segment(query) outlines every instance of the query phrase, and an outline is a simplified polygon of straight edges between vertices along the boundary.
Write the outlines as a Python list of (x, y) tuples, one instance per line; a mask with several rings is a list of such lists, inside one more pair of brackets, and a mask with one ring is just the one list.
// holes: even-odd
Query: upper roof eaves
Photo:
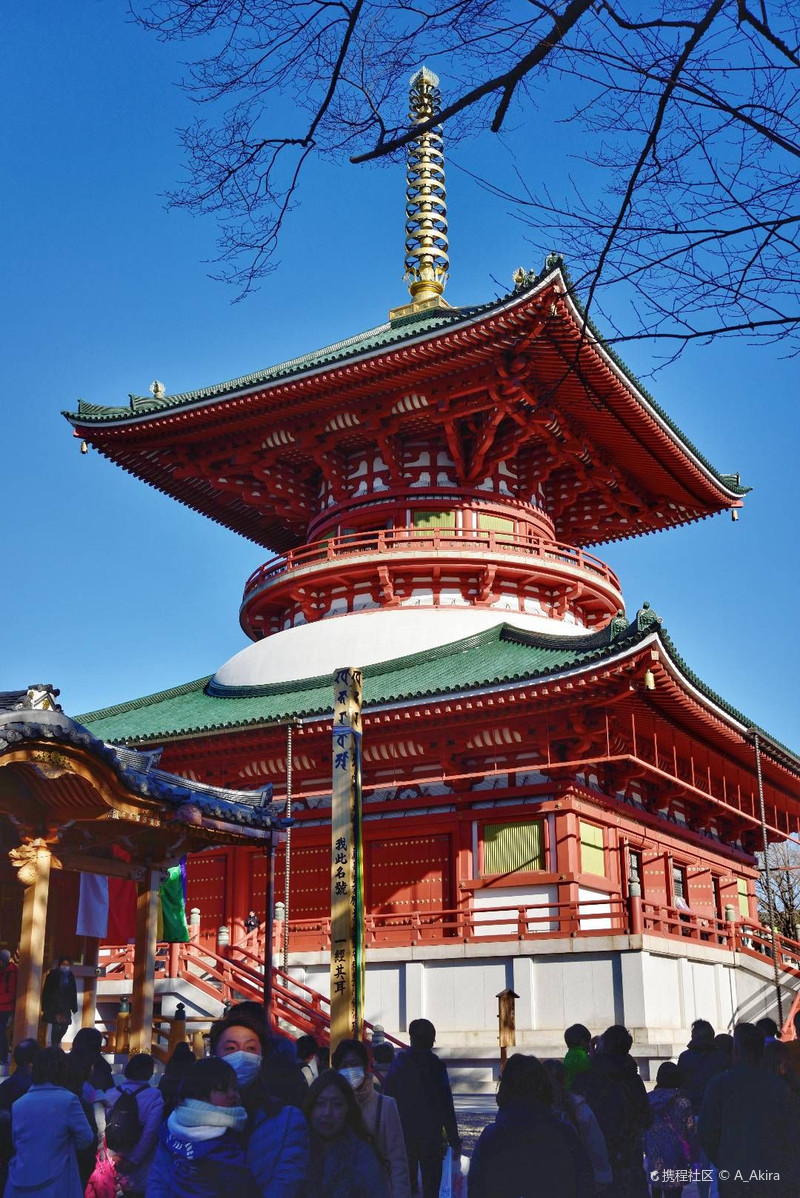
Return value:
[(317, 369), (375, 350), (408, 340), (422, 333), (457, 324), (507, 303), (512, 296), (505, 296), (500, 299), (476, 306), (438, 310), (434, 313), (389, 322), (315, 351), (237, 378), (194, 390), (161, 397), (130, 395), (128, 407), (95, 405), (79, 398), (77, 410), (61, 413), (69, 420), (78, 424), (118, 421), (134, 417), (166, 412), (194, 403), (221, 398), (248, 388), (278, 381), (306, 371)]
[(686, 449), (728, 490), (735, 495), (744, 496), (752, 491), (751, 487), (741, 485), (739, 473), (729, 474), (721, 473), (688, 438), (607, 341), (594, 322), (586, 313), (564, 261), (559, 255), (557, 261), (570, 298), (583, 322), (595, 341), (609, 357), (620, 372), (675, 435)]
[(391, 321), (325, 347), (247, 375), (194, 390), (160, 397), (129, 395), (129, 406), (103, 406), (79, 399), (77, 411), (63, 411), (63, 415), (74, 425), (123, 423), (130, 420), (173, 411), (189, 405), (211, 401), (252, 388), (273, 383), (407, 341), (426, 333), (457, 326), (501, 309), (538, 290), (560, 274), (566, 294), (595, 343), (610, 360), (635, 393), (636, 398), (644, 403), (669, 430), (680, 445), (731, 495), (738, 497), (748, 494), (752, 488), (741, 484), (739, 475), (719, 471), (688, 438), (608, 343), (592, 320), (587, 316), (561, 255), (550, 254), (540, 272), (528, 272), (514, 291), (484, 304), (425, 312)]

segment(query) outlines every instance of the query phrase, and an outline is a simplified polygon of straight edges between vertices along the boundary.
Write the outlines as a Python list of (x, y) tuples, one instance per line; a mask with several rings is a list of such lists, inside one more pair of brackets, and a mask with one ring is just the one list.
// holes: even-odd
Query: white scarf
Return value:
[(245, 1129), (247, 1122), (247, 1113), (244, 1107), (221, 1107), (196, 1099), (186, 1099), (173, 1111), (168, 1120), (169, 1130), (175, 1135), (198, 1142), (222, 1137), (229, 1129), (240, 1133)]

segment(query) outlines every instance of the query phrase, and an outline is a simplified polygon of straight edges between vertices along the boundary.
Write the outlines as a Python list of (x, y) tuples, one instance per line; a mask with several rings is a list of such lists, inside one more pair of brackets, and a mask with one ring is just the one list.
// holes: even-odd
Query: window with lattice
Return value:
[(739, 912), (742, 917), (748, 919), (750, 915), (750, 908), (747, 881), (744, 879), (737, 879), (737, 891)]
[(414, 528), (421, 532), (432, 531), (438, 529), (456, 529), (456, 513), (452, 510), (414, 510), (412, 514), (412, 523)]
[(497, 516), (485, 513), (478, 513), (478, 528), (481, 530), (498, 532), (510, 535), (514, 534), (515, 522), (511, 519)]
[(603, 828), (580, 819), (581, 872), (602, 876), (606, 875), (605, 862)]
[(483, 870), (484, 875), (506, 874), (525, 871), (545, 870), (545, 846), (542, 820), (522, 823), (484, 825), (483, 832), (484, 857)]

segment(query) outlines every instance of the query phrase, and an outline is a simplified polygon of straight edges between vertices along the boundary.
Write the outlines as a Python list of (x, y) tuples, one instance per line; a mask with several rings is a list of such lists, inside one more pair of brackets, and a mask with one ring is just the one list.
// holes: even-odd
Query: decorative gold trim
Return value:
[[(440, 298), (447, 282), (449, 265), (446, 196), (442, 126), (434, 126), (409, 144), (407, 154), (405, 273), (404, 278), (412, 298), (411, 312), (418, 311), (418, 306), (433, 307), (442, 306)], [(440, 112), (439, 78), (424, 65), (410, 80), (409, 118), (412, 125), (424, 124)], [(402, 308), (390, 313), (390, 320), (406, 314)]]

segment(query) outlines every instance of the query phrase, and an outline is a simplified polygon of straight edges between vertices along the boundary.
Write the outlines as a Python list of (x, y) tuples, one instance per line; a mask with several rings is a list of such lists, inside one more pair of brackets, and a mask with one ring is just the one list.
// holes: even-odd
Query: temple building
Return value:
[[(276, 894), (288, 896), (288, 965), (298, 983), (324, 993), (328, 980), (332, 670), (345, 665), (364, 669), (363, 772), (368, 1018), (402, 1038), (411, 1019), (425, 1014), (437, 1025), (439, 1045), (475, 1077), (497, 1055), (497, 992), (514, 988), (518, 1046), (555, 1050), (567, 1023), (628, 1024), (644, 1063), (679, 1052), (693, 1018), (707, 1017), (718, 1027), (776, 1010), (776, 977), (787, 998), (797, 983), (800, 946), (770, 936), (757, 919), (755, 854), (763, 842), (800, 832), (800, 760), (696, 678), (648, 602), (627, 614), (620, 581), (597, 553), (608, 543), (739, 510), (747, 491), (736, 474), (718, 471), (680, 431), (587, 321), (560, 255), (550, 255), (541, 271), (518, 271), (507, 296), (464, 308), (444, 301), (448, 248), (441, 130), (423, 129), (408, 155), (406, 274), (410, 298), (379, 326), (289, 362), (190, 392), (133, 397), (122, 407), (82, 403), (67, 415), (78, 437), (132, 475), (265, 548), (267, 560), (245, 583), (239, 619), (250, 644), (206, 677), (77, 718), (96, 739), (140, 751), (160, 748), (162, 768), (201, 784), (246, 791), (272, 784), (276, 802), (287, 801), (287, 731), (291, 755), (291, 852), (277, 852)], [(266, 855), (243, 843), (190, 856), (187, 904), (200, 910), (200, 941), (213, 948), (223, 925), (234, 943), (263, 953), (263, 932), (244, 934), (249, 908), (264, 918)], [(424, 68), (412, 81), (411, 120), (423, 124), (438, 110), (438, 80)]]

